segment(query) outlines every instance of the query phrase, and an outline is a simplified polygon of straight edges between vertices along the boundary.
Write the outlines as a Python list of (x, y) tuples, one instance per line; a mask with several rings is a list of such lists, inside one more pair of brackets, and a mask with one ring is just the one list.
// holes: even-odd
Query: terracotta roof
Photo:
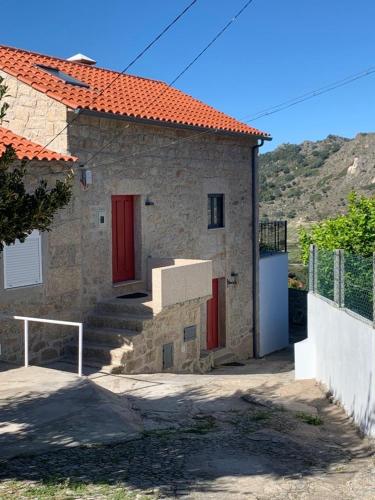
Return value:
[(5, 152), (6, 146), (12, 145), (15, 150), (17, 157), (21, 160), (25, 159), (32, 160), (51, 160), (74, 161), (78, 159), (74, 157), (60, 154), (47, 149), (46, 149), (41, 152), (43, 146), (35, 143), (23, 137), (18, 135), (11, 131), (0, 126), (0, 156)]
[[(174, 88), (170, 88), (167, 84), (163, 82), (120, 73), (96, 67), (0, 45), (0, 69), (73, 109), (85, 109), (116, 114), (150, 120), (156, 120), (179, 124), (216, 129), (233, 132), (269, 137), (269, 134), (260, 131), (229, 116)], [(40, 68), (36, 65), (44, 65), (61, 71), (89, 86), (89, 88), (70, 84)]]

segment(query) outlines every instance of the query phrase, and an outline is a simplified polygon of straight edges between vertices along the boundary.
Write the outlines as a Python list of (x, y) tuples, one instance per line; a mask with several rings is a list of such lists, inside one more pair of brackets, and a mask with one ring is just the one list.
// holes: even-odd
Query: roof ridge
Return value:
[[(153, 122), (158, 121), (203, 128), (216, 129), (224, 132), (255, 135), (269, 139), (269, 134), (261, 131), (225, 112), (218, 109), (212, 104), (207, 103), (170, 83), (96, 66), (89, 66), (36, 52), (0, 44), (0, 69), (17, 79), (72, 109), (83, 109), (140, 118)], [(40, 65), (51, 66), (81, 82), (87, 84), (88, 88), (83, 88), (53, 74), (41, 70)]]
[[(0, 48), (9, 49), (13, 51), (22, 53), (35, 55), (37, 56), (50, 58), (65, 63), (77, 65), (81, 67), (88, 67), (83, 63), (70, 61), (64, 58), (42, 53), (36, 51), (28, 50), (11, 46), (0, 44)], [(111, 69), (95, 65), (91, 65), (90, 68), (111, 73), (117, 75), (128, 76), (132, 78), (145, 80), (163, 84), (168, 85), (165, 81), (153, 78), (142, 76), (137, 75), (130, 73), (125, 73)]]

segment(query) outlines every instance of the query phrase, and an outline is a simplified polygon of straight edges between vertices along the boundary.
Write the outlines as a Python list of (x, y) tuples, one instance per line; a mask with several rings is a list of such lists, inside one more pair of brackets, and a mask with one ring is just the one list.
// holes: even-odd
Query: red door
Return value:
[(135, 279), (134, 252), (134, 196), (130, 195), (112, 196), (112, 254), (113, 276), (113, 282), (118, 282)]
[(219, 279), (212, 279), (212, 293), (213, 297), (207, 301), (207, 350), (214, 349), (219, 347), (218, 322), (219, 306), (218, 299)]

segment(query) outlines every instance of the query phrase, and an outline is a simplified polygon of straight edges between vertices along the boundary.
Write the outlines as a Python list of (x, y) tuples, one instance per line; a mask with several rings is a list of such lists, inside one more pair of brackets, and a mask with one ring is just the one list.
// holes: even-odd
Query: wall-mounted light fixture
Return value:
[(227, 279), (227, 285), (237, 285), (238, 283), (237, 279), (238, 277), (238, 273), (232, 272), (231, 273), (231, 278), (232, 278), (231, 280)]
[(93, 180), (92, 171), (88, 169), (84, 168), (84, 166), (83, 165), (79, 166), (81, 167), (80, 183), (83, 190), (87, 190), (89, 186), (93, 184)]
[(145, 206), (153, 206), (154, 204), (154, 202), (149, 199), (149, 196), (147, 196), (145, 202)]

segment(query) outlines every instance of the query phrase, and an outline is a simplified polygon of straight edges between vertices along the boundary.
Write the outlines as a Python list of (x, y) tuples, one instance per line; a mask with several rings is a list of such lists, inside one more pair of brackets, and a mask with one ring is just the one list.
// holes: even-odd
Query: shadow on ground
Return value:
[[(103, 485), (135, 489), (145, 492), (159, 491), (162, 495), (182, 496), (197, 493), (222, 496), (243, 495), (263, 494), (265, 486), (279, 488), (277, 479), (293, 481), (338, 471), (340, 467), (356, 463), (370, 456), (372, 450), (360, 438), (341, 410), (328, 402), (314, 384), (304, 386), (296, 382), (276, 382), (274, 377), (250, 388), (244, 383), (244, 387), (229, 394), (215, 393), (211, 383), (194, 387), (177, 386), (167, 394), (152, 388), (154, 397), (146, 399), (139, 394), (141, 389), (133, 390), (125, 399), (98, 385), (92, 380), (78, 380), (45, 395), (26, 394), (2, 401), (1, 420), (13, 426), (12, 436), (5, 432), (5, 442), (12, 438), (16, 447), (22, 440), (26, 445), (34, 439), (47, 446), (49, 450), (32, 457), (22, 456), (1, 462), (0, 477), (1, 481), (32, 481), (47, 485), (56, 485), (68, 482), (77, 485)], [(306, 412), (289, 411), (275, 403), (275, 394), (278, 402), (282, 399), (307, 406)], [(218, 380), (220, 372), (225, 377), (231, 373), (241, 378), (241, 366), (235, 369), (220, 370), (208, 380)], [(133, 434), (121, 436), (118, 432), (121, 425), (130, 427)], [(73, 409), (68, 401), (73, 402), (82, 394), (81, 407)], [(52, 409), (57, 417), (43, 424), (43, 420)], [(112, 442), (107, 445), (98, 445), (94, 442)], [(141, 421), (142, 425), (135, 436), (135, 430)], [(156, 381), (154, 387), (159, 388), (163, 384)], [(139, 383), (144, 384), (146, 379), (139, 377)], [(88, 445), (70, 447), (82, 442)]]

